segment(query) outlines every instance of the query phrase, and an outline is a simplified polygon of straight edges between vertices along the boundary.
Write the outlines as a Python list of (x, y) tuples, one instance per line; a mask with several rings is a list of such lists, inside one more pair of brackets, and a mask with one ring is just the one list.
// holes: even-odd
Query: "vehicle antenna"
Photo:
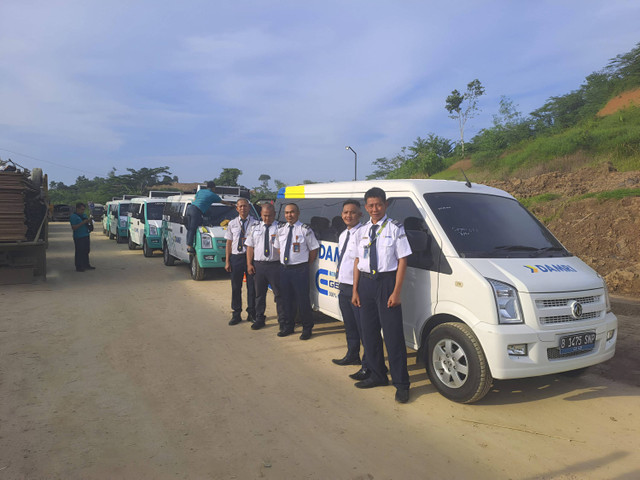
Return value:
[(467, 177), (463, 169), (461, 169), (461, 171), (466, 181), (465, 185), (469, 188), (472, 188), (472, 184), (471, 183)]

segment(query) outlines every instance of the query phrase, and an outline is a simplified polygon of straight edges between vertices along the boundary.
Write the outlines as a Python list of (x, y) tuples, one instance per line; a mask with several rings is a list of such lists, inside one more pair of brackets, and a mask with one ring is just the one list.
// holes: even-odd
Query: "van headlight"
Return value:
[(598, 274), (598, 277), (602, 280), (604, 289), (605, 302), (606, 308), (606, 312), (608, 313), (612, 311), (611, 306), (609, 292), (608, 287), (606, 282), (602, 276)]
[(158, 231), (157, 226), (151, 225), (149, 227), (149, 235), (153, 236), (157, 236), (158, 235)]
[(487, 279), (492, 286), (497, 307), (499, 323), (502, 324), (519, 324), (524, 323), (522, 312), (517, 290), (516, 288), (508, 284), (492, 279)]
[(201, 247), (204, 249), (209, 249), (213, 248), (213, 244), (211, 235), (202, 234), (201, 237)]

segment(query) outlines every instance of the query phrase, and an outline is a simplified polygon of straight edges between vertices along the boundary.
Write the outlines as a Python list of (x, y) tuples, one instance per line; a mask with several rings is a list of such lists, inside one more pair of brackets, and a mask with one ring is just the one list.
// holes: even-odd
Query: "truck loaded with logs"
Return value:
[(46, 252), (48, 237), (48, 201), (47, 178), (39, 167), (29, 170), (10, 161), (0, 161), (0, 284), (28, 283), (39, 277), (46, 280)]

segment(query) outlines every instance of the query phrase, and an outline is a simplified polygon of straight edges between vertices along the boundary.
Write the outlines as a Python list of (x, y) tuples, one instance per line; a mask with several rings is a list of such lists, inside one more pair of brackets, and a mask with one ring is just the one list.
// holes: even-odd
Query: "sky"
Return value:
[(487, 93), (479, 100), (480, 114), (466, 123), (465, 141), (490, 124), (504, 94), (525, 114), (542, 106), (548, 98), (577, 90), (587, 75), (606, 66), (610, 59), (633, 49), (640, 40), (640, 2), (628, 0), (497, 0), (493, 1), (365, 0), (181, 0), (0, 0), (0, 160), (11, 159), (26, 168), (41, 167), (50, 179), (72, 185), (78, 176), (104, 177), (115, 167), (117, 175), (132, 169), (166, 167), (183, 182), (200, 182), (216, 178), (224, 168), (238, 168), (243, 172), (238, 181), (249, 188), (259, 185), (258, 177), (264, 173), (291, 186), (305, 181), (353, 181), (355, 156), (347, 145), (358, 153), (358, 180), (373, 172), (375, 158), (392, 157), (419, 137), (432, 133), (456, 141), (459, 137), (457, 121), (449, 118), (444, 102), (453, 89), (464, 91), (468, 82), (479, 78)]

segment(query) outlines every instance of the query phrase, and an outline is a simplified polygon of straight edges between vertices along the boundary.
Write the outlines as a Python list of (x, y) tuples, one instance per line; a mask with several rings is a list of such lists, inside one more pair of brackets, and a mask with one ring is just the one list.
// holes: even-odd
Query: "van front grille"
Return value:
[(599, 310), (594, 312), (590, 312), (584, 313), (580, 317), (576, 319), (571, 315), (562, 315), (552, 316), (540, 317), (540, 322), (542, 325), (546, 325), (564, 323), (573, 322), (590, 319), (597, 318), (600, 314)]

